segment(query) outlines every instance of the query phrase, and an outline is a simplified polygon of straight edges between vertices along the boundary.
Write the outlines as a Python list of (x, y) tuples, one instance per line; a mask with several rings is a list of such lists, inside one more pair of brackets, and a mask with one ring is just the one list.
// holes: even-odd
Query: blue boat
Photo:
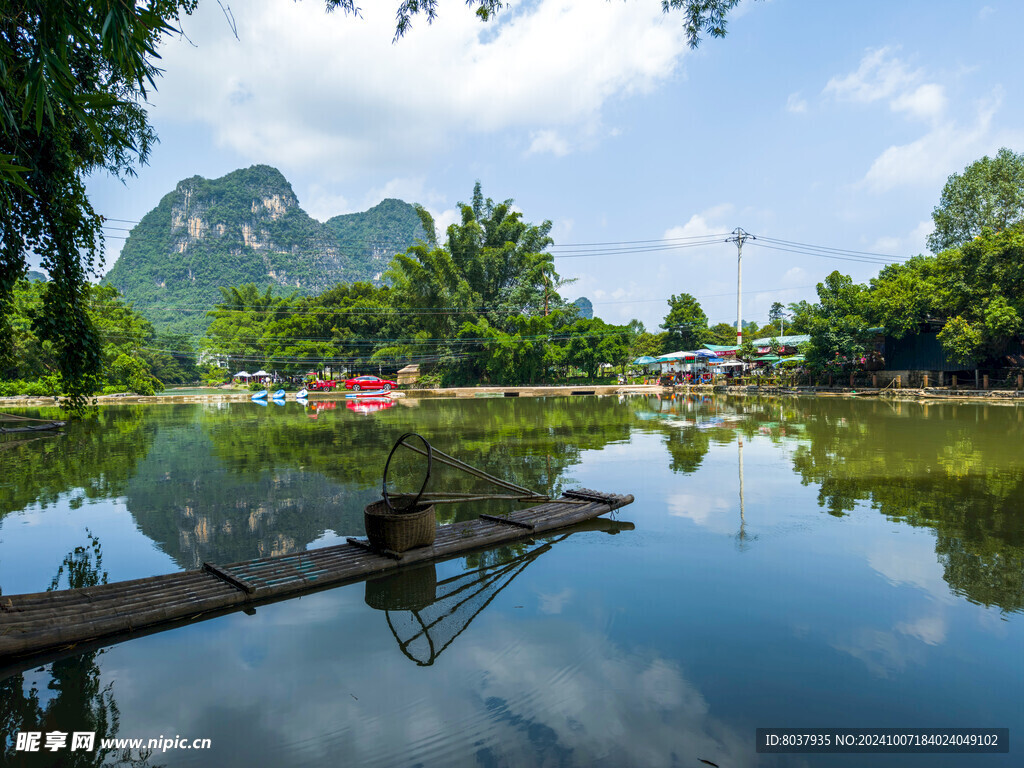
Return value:
[(278, 389), (273, 395), (273, 399), (280, 399), (285, 398), (286, 394), (285, 389)]
[(268, 393), (267, 390), (262, 390), (257, 392), (252, 395), (252, 400), (256, 401), (266, 398)]
[(303, 388), (296, 393), (296, 399), (301, 400), (307, 398), (308, 394), (307, 389)]

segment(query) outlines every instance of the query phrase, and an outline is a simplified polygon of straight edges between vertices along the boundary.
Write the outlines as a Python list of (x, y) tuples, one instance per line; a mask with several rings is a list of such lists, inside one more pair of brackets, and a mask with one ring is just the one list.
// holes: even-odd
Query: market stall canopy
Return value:
[(693, 360), (697, 359), (697, 353), (690, 351), (680, 351), (667, 354), (657, 359), (657, 362), (670, 362), (680, 360)]
[(770, 355), (765, 355), (754, 358), (754, 362), (767, 362), (772, 363), (777, 362), (782, 359), (778, 356), (769, 354)]
[(650, 356), (642, 356), (632, 361), (632, 364), (637, 365), (646, 365), (658, 362), (658, 358)]
[(698, 357), (703, 358), (716, 358), (719, 356), (713, 351), (705, 348), (696, 351), (695, 353)]
[(810, 342), (810, 336), (805, 334), (798, 335), (786, 335), (774, 337), (765, 337), (752, 340), (752, 345), (756, 347), (769, 346), (773, 340), (777, 341), (781, 346), (786, 346), (795, 347), (802, 343)]
[(264, 370), (261, 370), (256, 372), (252, 375), (256, 377), (263, 376), (267, 376), (272, 375)]
[(251, 377), (251, 374), (245, 371), (241, 371), (235, 374), (234, 373), (234, 377), (244, 378), (248, 378)]
[(787, 364), (791, 364), (802, 363), (805, 359), (805, 355), (794, 355), (792, 356), (783, 358), (779, 361), (779, 365)]
[(719, 363), (720, 367), (741, 367), (745, 365), (742, 361), (736, 360), (730, 360)]

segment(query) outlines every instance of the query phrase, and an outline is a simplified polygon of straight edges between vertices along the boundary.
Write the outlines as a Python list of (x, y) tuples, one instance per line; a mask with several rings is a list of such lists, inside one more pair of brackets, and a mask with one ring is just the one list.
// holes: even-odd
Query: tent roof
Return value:
[(632, 364), (637, 365), (645, 365), (657, 362), (658, 358), (650, 356), (642, 356), (632, 361)]
[(252, 374), (254, 376), (270, 376), (269, 372), (266, 371), (262, 369)]
[(233, 375), (236, 377), (247, 377), (251, 376), (251, 374), (243, 370), (244, 371), (240, 371), (237, 373)]
[(783, 346), (796, 346), (802, 343), (810, 341), (810, 335), (788, 335), (784, 336), (768, 337), (756, 339), (751, 342), (755, 347), (770, 346), (773, 337)]
[(722, 352), (737, 351), (741, 348), (739, 346), (731, 345), (724, 345), (706, 344), (703, 348), (716, 352)]
[(681, 351), (677, 352), (669, 353), (657, 359), (658, 362), (668, 362), (676, 360), (693, 360), (697, 359), (697, 354), (692, 351)]

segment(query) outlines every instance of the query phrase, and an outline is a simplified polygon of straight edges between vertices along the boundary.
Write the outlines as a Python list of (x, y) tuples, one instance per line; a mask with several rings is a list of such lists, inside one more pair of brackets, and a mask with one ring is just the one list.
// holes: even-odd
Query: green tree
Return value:
[(642, 330), (633, 337), (630, 355), (631, 360), (644, 356), (655, 357), (659, 357), (664, 351), (665, 333), (653, 334)]
[(995, 158), (984, 157), (968, 166), (962, 174), (951, 174), (943, 189), (939, 204), (932, 213), (935, 229), (928, 239), (928, 247), (934, 253), (961, 245), (980, 235), (985, 228), (1001, 231), (1024, 219), (1024, 153), (1018, 155), (1005, 147), (1000, 149)]
[(891, 337), (900, 338), (917, 332), (921, 322), (939, 312), (943, 285), (943, 271), (937, 259), (917, 256), (902, 264), (887, 265), (871, 283), (870, 303), (873, 316)]
[(722, 322), (710, 327), (706, 343), (711, 343), (721, 345), (735, 345), (736, 339), (736, 333), (735, 324)]
[(25, 272), (28, 254), (35, 253), (50, 276), (43, 297), (44, 311), (37, 322), (38, 335), (53, 346), (61, 387), (73, 409), (82, 409), (101, 376), (100, 340), (87, 308), (88, 279), (102, 264), (102, 221), (85, 194), (85, 177), (100, 169), (119, 177), (133, 172), (134, 161), (145, 160), (155, 138), (143, 105), (156, 75), (156, 46), (182, 12), (191, 13), (195, 0), (151, 0), (139, 4), (105, 0), (95, 3), (5, 1), (0, 12), (0, 355), (11, 355), (10, 305), (15, 283)]
[(868, 307), (868, 287), (861, 284), (855, 284), (850, 277), (835, 271), (817, 286), (819, 301), (815, 308), (815, 318), (811, 325), (811, 346), (806, 355), (807, 366), (819, 371), (838, 372), (856, 365), (866, 352), (871, 335), (870, 330), (871, 324), (864, 314)]
[(789, 316), (789, 320), (787, 326), (790, 334), (799, 335), (808, 334), (810, 331), (811, 322), (813, 315), (813, 305), (805, 300), (797, 302), (792, 302), (787, 305)]
[(709, 337), (707, 318), (699, 302), (690, 294), (685, 293), (677, 295), (672, 295), (668, 301), (669, 311), (660, 327), (666, 331), (666, 347), (671, 351), (693, 350), (701, 347)]
[(979, 355), (982, 344), (982, 335), (978, 328), (959, 315), (948, 320), (939, 333), (938, 337), (949, 357), (954, 361), (966, 365), (974, 361)]

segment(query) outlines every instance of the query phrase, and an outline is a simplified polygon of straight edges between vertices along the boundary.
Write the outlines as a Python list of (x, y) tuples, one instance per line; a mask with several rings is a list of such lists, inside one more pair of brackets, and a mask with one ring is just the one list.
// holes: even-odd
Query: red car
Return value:
[(313, 380), (306, 383), (306, 388), (311, 391), (327, 391), (336, 388), (337, 382), (333, 380)]
[(382, 379), (376, 376), (368, 375), (345, 380), (345, 388), (356, 391), (367, 390), (379, 390), (388, 391), (398, 386), (397, 382), (390, 380)]

